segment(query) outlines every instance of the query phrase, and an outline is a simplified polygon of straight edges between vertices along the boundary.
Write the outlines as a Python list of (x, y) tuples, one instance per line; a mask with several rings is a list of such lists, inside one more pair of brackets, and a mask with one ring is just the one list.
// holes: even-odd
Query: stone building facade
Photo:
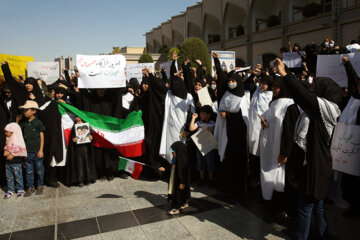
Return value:
[[(265, 55), (280, 55), (280, 48), (287, 45), (288, 40), (303, 47), (307, 44), (313, 42), (321, 44), (324, 38), (328, 38), (341, 45), (348, 45), (351, 40), (360, 40), (360, 0), (240, 0), (204, 0), (195, 5), (187, 7), (186, 11), (175, 16), (146, 33), (146, 48), (148, 53), (157, 53), (164, 46), (170, 47), (179, 45), (188, 37), (198, 37), (204, 40), (210, 50), (224, 50), (235, 51), (237, 59), (251, 65), (263, 60)], [(304, 17), (312, 12), (304, 12), (311, 5), (310, 10), (318, 9), (317, 15)]]

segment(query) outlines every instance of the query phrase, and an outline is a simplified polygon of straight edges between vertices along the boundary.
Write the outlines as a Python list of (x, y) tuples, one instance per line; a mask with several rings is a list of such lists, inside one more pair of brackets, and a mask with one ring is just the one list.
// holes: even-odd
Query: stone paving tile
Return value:
[(58, 208), (57, 211), (57, 222), (58, 224), (68, 222), (90, 218), (96, 217), (93, 204), (90, 202), (86, 202), (74, 207), (70, 207)]
[(182, 239), (187, 237), (191, 237), (191, 233), (181, 225), (179, 221), (176, 219), (170, 219), (170, 220), (153, 223), (142, 225), (141, 226), (145, 233), (149, 240), (171, 240)]
[(19, 213), (23, 214), (32, 213), (40, 211), (46, 211), (48, 210), (56, 207), (56, 198), (51, 198), (45, 199), (47, 198), (40, 199), (36, 199), (32, 196), (23, 199), (21, 208), (19, 211)]
[(102, 199), (98, 199), (92, 200), (92, 205), (95, 212), (96, 216), (101, 216), (116, 213), (128, 211), (130, 210), (129, 206), (127, 204), (125, 199), (119, 198), (100, 198)]
[(132, 228), (127, 228), (115, 231), (104, 233), (101, 234), (102, 239), (105, 240), (146, 240), (148, 239), (145, 234), (141, 227), (130, 227)]
[(89, 236), (78, 238), (74, 238), (74, 240), (103, 240), (102, 236), (100, 235), (102, 234), (97, 234), (95, 235)]
[(153, 195), (146, 197), (140, 196), (136, 198), (126, 198), (131, 210), (133, 210), (151, 207), (156, 206), (164, 205), (168, 203), (167, 198), (167, 196), (163, 195)]
[(19, 212), (16, 218), (12, 231), (14, 232), (23, 230), (28, 229), (36, 228), (45, 226), (54, 225), (55, 223), (55, 208), (54, 208), (47, 210), (43, 211), (39, 211), (25, 214)]

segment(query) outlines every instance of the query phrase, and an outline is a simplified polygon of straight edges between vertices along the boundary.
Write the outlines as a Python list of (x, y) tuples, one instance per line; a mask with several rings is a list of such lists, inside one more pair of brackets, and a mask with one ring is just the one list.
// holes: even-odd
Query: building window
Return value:
[(221, 39), (219, 34), (208, 34), (208, 44), (215, 43), (215, 42), (219, 42)]
[(343, 0), (342, 2), (342, 6), (343, 8), (347, 8), (355, 6), (355, 5), (360, 3), (360, 1), (358, 0)]

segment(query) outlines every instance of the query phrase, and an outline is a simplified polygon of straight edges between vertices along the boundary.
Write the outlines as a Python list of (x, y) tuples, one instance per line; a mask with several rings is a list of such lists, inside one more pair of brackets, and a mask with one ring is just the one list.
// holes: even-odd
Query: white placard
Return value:
[[(218, 58), (222, 69), (227, 69), (228, 72), (235, 70), (236, 64), (235, 52), (233, 51), (211, 51), (211, 57), (213, 53), (214, 52), (218, 54)], [(212, 58), (212, 75), (214, 78), (215, 72), (213, 66), (215, 66), (214, 59)]]
[(342, 57), (348, 57), (350, 61), (358, 76), (360, 76), (360, 53), (351, 53), (347, 54), (327, 55), (318, 55), (317, 60), (316, 77), (328, 77), (332, 79), (336, 82), (342, 87), (348, 87), (348, 81), (345, 68), (342, 61)]
[(331, 149), (330, 147), (332, 157), (333, 169), (342, 172), (357, 176), (360, 176), (360, 126), (356, 125), (349, 125), (342, 123), (337, 123), (332, 140)]
[(191, 136), (192, 139), (195, 144), (199, 150), (202, 154), (204, 156), (212, 150), (216, 148), (217, 146), (217, 142), (216, 140), (210, 131), (206, 130), (205, 127), (204, 128), (200, 128), (196, 133)]
[(235, 72), (239, 72), (246, 71), (251, 69), (251, 66), (247, 66), (249, 67), (242, 67), (236, 70)]
[[(170, 73), (172, 62), (173, 61), (168, 61), (170, 62), (167, 62), (160, 64), (160, 71), (164, 68), (165, 68), (166, 74), (168, 79), (170, 79)], [(175, 65), (178, 72), (178, 65), (176, 60)]]
[(59, 63), (57, 62), (27, 62), (27, 73), (28, 77), (33, 77), (37, 79), (39, 78), (44, 81), (48, 85), (53, 83), (59, 79), (59, 72), (60, 74), (59, 67)]
[(353, 53), (354, 52), (359, 52), (360, 50), (360, 45), (356, 43), (355, 44), (347, 45), (346, 48), (347, 48), (349, 52)]
[(302, 67), (302, 60), (301, 55), (305, 54), (302, 52), (300, 52), (300, 56), (297, 52), (284, 52), (283, 55), (283, 61), (285, 65), (289, 68), (298, 68)]
[(143, 74), (142, 73), (142, 69), (146, 68), (147, 67), (151, 68), (153, 72), (155, 71), (154, 64), (155, 63), (141, 63), (137, 64), (127, 64), (126, 67), (126, 77), (128, 81), (132, 78), (136, 78), (140, 84), (142, 82), (142, 78)]
[(207, 87), (203, 87), (202, 89), (197, 92), (197, 93), (201, 106), (203, 106), (207, 105), (212, 106), (212, 100), (209, 94), (208, 89)]
[(78, 84), (79, 88), (117, 88), (126, 86), (126, 79), (125, 74), (126, 60), (124, 56), (120, 54), (114, 55), (77, 55), (76, 59), (77, 67), (79, 71), (80, 76), (78, 79)]
[(257, 66), (255, 65), (260, 64), (262, 67), (263, 65), (262, 55), (259, 55), (257, 56), (253, 59), (253, 66)]

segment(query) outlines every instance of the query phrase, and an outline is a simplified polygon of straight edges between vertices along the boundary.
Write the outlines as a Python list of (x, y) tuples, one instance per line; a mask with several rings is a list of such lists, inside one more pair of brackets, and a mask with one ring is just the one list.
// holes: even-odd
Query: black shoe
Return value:
[(103, 182), (107, 180), (106, 176), (104, 176), (99, 179), (102, 183)]
[(123, 179), (128, 179), (129, 177), (130, 176), (126, 173), (122, 173), (122, 175), (121, 173), (119, 177)]
[(108, 179), (106, 180), (110, 181), (114, 180), (114, 176), (111, 176), (106, 178)]
[(81, 188), (84, 187), (84, 183), (81, 182), (78, 186)]
[(59, 188), (60, 186), (60, 184), (56, 182), (56, 183), (47, 184), (47, 186), (54, 188)]

